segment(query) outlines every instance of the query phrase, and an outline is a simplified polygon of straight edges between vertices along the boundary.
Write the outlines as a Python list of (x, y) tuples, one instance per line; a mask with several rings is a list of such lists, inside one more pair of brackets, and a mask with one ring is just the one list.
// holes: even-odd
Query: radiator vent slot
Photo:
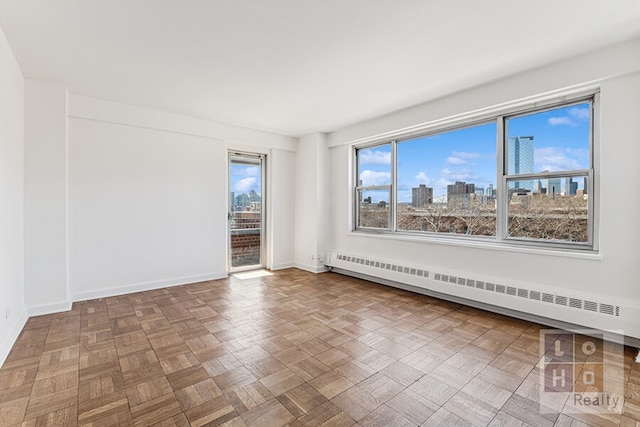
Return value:
[[(571, 297), (500, 284), (487, 282), (475, 279), (439, 273), (432, 273), (433, 280), (450, 285), (463, 286), (481, 291), (492, 292), (502, 294), (506, 297), (517, 297), (567, 307), (574, 310), (583, 310), (604, 315), (620, 317), (621, 306), (607, 303)], [(377, 269), (391, 271), (400, 274), (426, 278), (430, 277), (430, 271), (409, 266), (394, 264), (346, 255), (336, 254), (336, 259), (344, 262), (366, 266), (369, 269)]]
[(555, 302), (556, 304), (566, 306), (567, 304), (567, 297), (563, 296), (556, 295), (555, 300)]
[(372, 260), (361, 258), (338, 254), (336, 258), (339, 260), (351, 263), (364, 265), (370, 267), (378, 269), (392, 271), (410, 275), (428, 278), (430, 273), (426, 270), (420, 269), (413, 267), (399, 265)]
[(608, 304), (600, 303), (600, 313), (611, 315), (614, 315), (614, 309), (613, 305)]

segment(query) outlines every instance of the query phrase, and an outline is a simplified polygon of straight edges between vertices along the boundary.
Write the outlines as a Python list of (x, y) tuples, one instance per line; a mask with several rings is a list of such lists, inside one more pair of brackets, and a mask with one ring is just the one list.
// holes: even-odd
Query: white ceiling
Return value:
[(185, 0), (0, 0), (0, 22), (25, 77), (66, 85), (72, 93), (295, 136), (316, 132), (329, 132), (351, 124), (568, 57), (640, 36), (640, 0)]

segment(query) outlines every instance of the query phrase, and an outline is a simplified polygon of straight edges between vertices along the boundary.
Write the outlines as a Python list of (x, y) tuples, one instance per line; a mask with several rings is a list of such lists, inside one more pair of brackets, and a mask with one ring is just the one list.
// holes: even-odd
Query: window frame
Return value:
[[(528, 247), (542, 249), (557, 249), (582, 252), (598, 252), (597, 230), (598, 224), (598, 172), (597, 168), (599, 140), (600, 94), (599, 88), (590, 88), (579, 92), (551, 95), (482, 110), (458, 115), (361, 141), (353, 143), (351, 151), (353, 158), (354, 173), (350, 175), (358, 184), (359, 162), (357, 151), (391, 144), (391, 184), (387, 186), (373, 186), (377, 189), (389, 186), (389, 228), (358, 227), (360, 207), (357, 199), (358, 189), (364, 189), (353, 184), (351, 193), (353, 213), (350, 229), (353, 233), (392, 235), (400, 238), (467, 243), (472, 242), (486, 243), (490, 245), (506, 245), (510, 247)], [(426, 137), (493, 122), (494, 120), (496, 125), (496, 236), (488, 236), (448, 233), (440, 233), (412, 230), (398, 230), (398, 211), (396, 189), (398, 188), (397, 151), (398, 144), (413, 138)], [(519, 117), (580, 104), (587, 102), (590, 106), (589, 131), (589, 166), (585, 169), (508, 175), (507, 165), (508, 159), (508, 137), (507, 120)], [(508, 224), (509, 205), (508, 186), (509, 182), (518, 180), (578, 177), (587, 177), (588, 242), (574, 242), (563, 240), (551, 240), (514, 237), (508, 235)]]
[[(373, 144), (357, 146), (354, 147), (354, 168), (356, 177), (353, 195), (354, 214), (353, 219), (353, 231), (358, 231), (379, 232), (386, 231), (391, 232), (396, 231), (394, 226), (395, 220), (395, 198), (393, 189), (396, 188), (395, 183), (396, 176), (395, 171), (395, 153), (394, 142), (385, 141)], [(360, 167), (359, 159), (357, 154), (359, 150), (365, 150), (386, 145), (390, 145), (391, 149), (391, 162), (390, 166), (391, 180), (390, 184), (386, 185), (373, 185), (363, 186), (359, 185), (359, 178), (358, 174)], [(388, 189), (389, 197), (389, 228), (365, 227), (359, 226), (360, 218), (360, 206), (358, 192), (370, 190), (381, 190)]]

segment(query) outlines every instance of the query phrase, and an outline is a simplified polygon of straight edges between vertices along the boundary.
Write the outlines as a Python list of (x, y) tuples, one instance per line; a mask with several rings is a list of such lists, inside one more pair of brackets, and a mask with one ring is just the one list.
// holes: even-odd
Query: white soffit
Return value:
[(632, 0), (454, 0), (54, 0), (0, 0), (0, 22), (25, 77), (66, 85), (72, 93), (294, 136), (317, 132), (329, 132), (351, 124), (536, 67), (640, 36), (640, 1)]

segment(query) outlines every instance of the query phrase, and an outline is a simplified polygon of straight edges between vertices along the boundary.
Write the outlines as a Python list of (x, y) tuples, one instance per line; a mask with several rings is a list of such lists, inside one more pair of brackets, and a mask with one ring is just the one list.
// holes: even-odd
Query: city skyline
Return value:
[[(484, 124), (442, 133), (415, 138), (398, 143), (398, 182), (397, 197), (399, 203), (411, 203), (412, 189), (422, 184), (432, 188), (435, 203), (446, 201), (447, 186), (459, 181), (475, 184), (477, 188), (497, 187), (496, 140), (496, 127), (495, 120)], [(507, 122), (507, 135), (511, 138), (522, 136), (534, 136), (535, 144), (533, 151), (533, 172), (588, 169), (590, 165), (590, 103), (578, 104), (541, 112), (510, 118)], [(359, 179), (364, 186), (391, 184), (391, 144), (381, 146), (359, 150)], [(373, 195), (374, 202), (385, 199), (376, 200), (382, 192)], [(582, 190), (583, 182), (578, 182), (578, 188)]]

